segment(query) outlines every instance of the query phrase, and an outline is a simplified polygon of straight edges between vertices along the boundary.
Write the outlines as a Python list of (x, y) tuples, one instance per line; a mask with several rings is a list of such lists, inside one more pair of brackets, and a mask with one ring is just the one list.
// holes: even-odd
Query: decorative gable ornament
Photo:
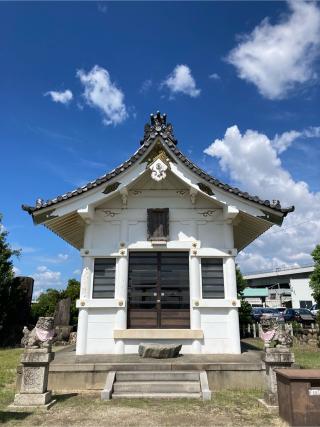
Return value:
[(151, 173), (151, 178), (156, 181), (158, 182), (166, 178), (166, 171), (168, 167), (167, 166), (162, 160), (158, 158), (150, 167)]

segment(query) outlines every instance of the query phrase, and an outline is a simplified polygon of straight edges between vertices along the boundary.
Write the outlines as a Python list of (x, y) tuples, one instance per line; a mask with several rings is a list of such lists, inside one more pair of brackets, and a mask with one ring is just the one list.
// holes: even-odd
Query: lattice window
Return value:
[(96, 258), (94, 265), (93, 293), (93, 298), (114, 298), (115, 294), (115, 281), (116, 259), (114, 258)]
[(202, 283), (202, 299), (222, 299), (225, 297), (224, 284), (223, 266), (223, 262), (222, 258), (201, 258)]

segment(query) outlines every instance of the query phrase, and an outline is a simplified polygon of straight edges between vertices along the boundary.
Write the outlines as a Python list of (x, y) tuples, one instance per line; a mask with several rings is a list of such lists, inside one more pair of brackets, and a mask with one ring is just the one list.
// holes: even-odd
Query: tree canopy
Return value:
[(313, 272), (310, 277), (310, 286), (312, 290), (312, 295), (315, 300), (317, 304), (320, 304), (320, 244), (318, 244), (315, 248), (311, 254), (313, 258), (315, 266), (315, 268)]
[(0, 345), (9, 345), (14, 338), (15, 332), (14, 330), (16, 313), (19, 308), (20, 302), (24, 300), (24, 296), (21, 290), (13, 282), (14, 277), (13, 258), (20, 255), (20, 251), (12, 249), (7, 240), (8, 233), (2, 223), (2, 216), (0, 213)]
[(73, 278), (68, 280), (68, 283), (66, 289), (62, 290), (53, 289), (49, 288), (39, 296), (37, 302), (33, 304), (31, 309), (32, 315), (32, 320), (34, 324), (40, 316), (53, 316), (56, 308), (59, 301), (65, 298), (70, 297), (71, 301), (70, 314), (70, 320), (71, 324), (76, 324), (77, 320), (78, 312), (76, 306), (76, 301), (79, 297), (80, 291), (80, 282)]
[(242, 295), (243, 291), (247, 286), (247, 281), (243, 276), (238, 265), (236, 267), (236, 277), (237, 289), (237, 293), (240, 295)]

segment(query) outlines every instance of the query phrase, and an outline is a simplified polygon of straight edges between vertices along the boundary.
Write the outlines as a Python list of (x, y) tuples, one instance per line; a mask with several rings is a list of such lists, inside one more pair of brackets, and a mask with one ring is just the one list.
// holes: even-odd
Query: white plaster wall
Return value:
[(313, 305), (315, 303), (314, 299), (311, 294), (311, 289), (309, 285), (309, 278), (297, 278), (295, 279), (291, 279), (290, 282), (290, 286), (292, 290), (292, 307), (295, 308), (299, 308), (300, 306), (300, 301), (303, 300), (303, 301), (308, 300), (312, 301)]
[(237, 349), (233, 340), (232, 327), (229, 316), (230, 308), (219, 308), (205, 308), (201, 309), (201, 327), (204, 333), (204, 338), (202, 346), (202, 353), (237, 353)]
[(110, 354), (114, 353), (114, 346), (113, 331), (115, 323), (117, 308), (89, 308), (88, 320), (87, 339), (87, 354), (99, 354), (103, 353)]
[[(163, 190), (152, 190), (135, 194), (129, 192), (127, 207), (123, 209), (121, 198), (117, 197), (111, 200), (107, 204), (96, 207), (94, 216), (86, 230), (85, 241), (85, 250), (98, 252), (100, 256), (109, 256), (119, 252), (120, 242), (124, 242), (127, 249), (145, 249), (150, 243), (146, 241), (147, 237), (147, 208), (168, 207), (170, 220), (170, 240), (167, 244), (168, 248), (192, 250), (191, 242), (197, 241), (200, 250), (211, 249), (229, 250), (233, 248), (233, 241), (230, 237), (230, 226), (225, 223), (222, 209), (218, 209), (204, 198), (198, 197), (195, 205), (192, 205), (188, 190), (182, 195), (177, 195), (177, 191)], [(193, 340), (148, 340), (154, 342), (179, 342), (183, 345), (182, 353), (193, 353), (198, 348), (203, 353), (239, 353), (239, 341), (235, 332), (238, 327), (237, 314), (237, 309), (233, 308), (207, 307), (196, 308), (200, 313), (200, 327), (204, 334), (204, 339), (200, 340), (200, 349)], [(117, 352), (117, 348), (126, 353), (136, 353), (140, 341), (136, 340), (123, 339), (120, 343), (113, 339), (113, 331), (116, 327), (117, 312), (124, 308), (109, 307), (97, 308), (87, 307), (88, 317), (86, 335), (86, 345), (82, 354), (111, 354)], [(230, 276), (225, 270), (225, 290), (226, 298), (233, 298), (228, 289)], [(120, 281), (118, 267), (116, 273), (116, 296)], [(92, 286), (92, 269), (91, 277), (86, 279)], [(81, 330), (77, 331), (82, 334)]]
[[(169, 208), (170, 228), (170, 241), (179, 241), (202, 240), (202, 247), (216, 247), (225, 248), (224, 231), (224, 222), (221, 208), (215, 207), (213, 203), (200, 196), (196, 199), (196, 203), (192, 205), (188, 190), (183, 195), (179, 195), (176, 190), (138, 190), (137, 194), (133, 191), (129, 191), (126, 208), (123, 208), (121, 198), (118, 196), (96, 207), (94, 218), (91, 225), (86, 230), (86, 240), (90, 248), (101, 249), (111, 253), (119, 247), (119, 243), (123, 237), (126, 237), (126, 246), (147, 240), (147, 208)], [(124, 235), (121, 237), (121, 223), (124, 219), (128, 221)]]

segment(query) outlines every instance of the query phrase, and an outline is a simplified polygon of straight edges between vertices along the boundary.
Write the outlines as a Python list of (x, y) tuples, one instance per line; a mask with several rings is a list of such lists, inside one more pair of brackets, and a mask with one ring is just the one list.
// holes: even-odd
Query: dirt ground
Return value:
[(199, 400), (188, 399), (174, 400), (116, 400), (102, 403), (97, 395), (65, 395), (57, 396), (57, 403), (46, 413), (16, 413), (7, 412), (4, 407), (0, 415), (0, 420), (4, 425), (13, 426), (131, 426), (245, 426), (285, 426), (278, 416), (271, 414), (257, 402), (256, 398), (260, 397), (261, 393), (254, 391), (247, 392), (239, 391), (216, 392), (211, 402), (203, 402)]
[(83, 427), (92, 426), (129, 426), (146, 427), (150, 426), (169, 427), (195, 426), (199, 427), (206, 426), (273, 426), (282, 427), (286, 425), (277, 415), (269, 413), (267, 409), (258, 403), (257, 398), (262, 397), (263, 392), (258, 390), (213, 392), (213, 399), (209, 402), (192, 399), (170, 400), (112, 400), (108, 402), (102, 402), (98, 393), (81, 395), (73, 394), (55, 396), (57, 403), (48, 411), (44, 413), (31, 413), (9, 412), (6, 407), (14, 401), (16, 368), (22, 349), (0, 349), (0, 424), (7, 426), (79, 426)]

